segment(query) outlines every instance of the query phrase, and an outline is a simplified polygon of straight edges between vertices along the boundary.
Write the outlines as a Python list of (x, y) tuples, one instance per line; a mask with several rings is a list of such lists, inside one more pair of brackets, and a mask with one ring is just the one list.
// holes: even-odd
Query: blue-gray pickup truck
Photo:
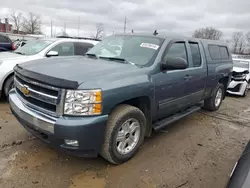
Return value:
[(56, 148), (78, 156), (89, 156), (93, 157), (99, 154), (113, 164), (118, 164), (126, 162), (134, 156), (142, 144), (145, 137), (150, 136), (153, 130), (157, 130), (165, 127), (177, 120), (203, 108), (212, 111), (217, 110), (225, 97), (226, 89), (230, 80), (233, 65), (231, 55), (226, 45), (219, 41), (213, 41), (182, 37), (175, 37), (133, 34), (126, 34), (122, 35), (113, 35), (106, 38), (87, 52), (86, 56), (82, 57), (51, 58), (33, 61), (14, 67), (15, 75), (14, 79), (15, 87), (9, 92), (9, 101), (12, 112), (24, 128), (43, 141)]

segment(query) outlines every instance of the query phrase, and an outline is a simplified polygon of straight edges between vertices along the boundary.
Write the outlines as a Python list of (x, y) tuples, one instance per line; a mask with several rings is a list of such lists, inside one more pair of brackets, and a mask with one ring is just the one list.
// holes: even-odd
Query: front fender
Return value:
[[(146, 76), (142, 76), (140, 77), (136, 77), (136, 79), (126, 79), (122, 81), (120, 81), (120, 85), (118, 87), (106, 88), (103, 92), (103, 113), (105, 114), (109, 114), (115, 107), (117, 105), (125, 101), (136, 98), (141, 97), (148, 97), (150, 100), (151, 107), (153, 106), (154, 92), (154, 88), (152, 83)], [(115, 85), (112, 84), (114, 87)]]

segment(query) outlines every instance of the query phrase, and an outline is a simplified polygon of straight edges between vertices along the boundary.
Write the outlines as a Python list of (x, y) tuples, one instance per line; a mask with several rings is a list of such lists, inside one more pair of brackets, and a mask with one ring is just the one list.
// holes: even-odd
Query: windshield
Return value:
[(247, 61), (242, 61), (234, 60), (233, 63), (234, 68), (235, 67), (249, 69), (249, 62)]
[(30, 40), (32, 41), (27, 41), (25, 45), (21, 47), (14, 51), (14, 53), (16, 53), (24, 55), (34, 55), (40, 52), (45, 48), (52, 43), (54, 42), (51, 40)]
[(153, 37), (141, 36), (124, 36), (120, 35), (122, 36), (111, 36), (106, 38), (101, 42), (94, 46), (93, 48), (89, 50), (87, 54), (93, 54), (97, 56), (98, 57), (107, 57), (124, 59), (129, 62), (130, 62), (139, 66), (144, 66), (149, 63), (151, 59), (155, 56), (163, 41), (163, 39)]

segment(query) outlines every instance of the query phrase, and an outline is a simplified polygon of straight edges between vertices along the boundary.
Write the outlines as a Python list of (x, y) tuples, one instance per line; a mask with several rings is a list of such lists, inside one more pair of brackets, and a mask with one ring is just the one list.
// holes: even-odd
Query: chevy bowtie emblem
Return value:
[(29, 91), (28, 87), (24, 86), (21, 88), (21, 92), (26, 96), (29, 95), (30, 91)]

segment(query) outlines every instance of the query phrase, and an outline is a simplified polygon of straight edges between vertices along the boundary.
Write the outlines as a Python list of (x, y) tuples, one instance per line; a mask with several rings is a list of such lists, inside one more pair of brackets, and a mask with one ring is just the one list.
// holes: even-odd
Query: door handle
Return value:
[(189, 75), (185, 75), (184, 79), (187, 80), (189, 80), (193, 77)]

